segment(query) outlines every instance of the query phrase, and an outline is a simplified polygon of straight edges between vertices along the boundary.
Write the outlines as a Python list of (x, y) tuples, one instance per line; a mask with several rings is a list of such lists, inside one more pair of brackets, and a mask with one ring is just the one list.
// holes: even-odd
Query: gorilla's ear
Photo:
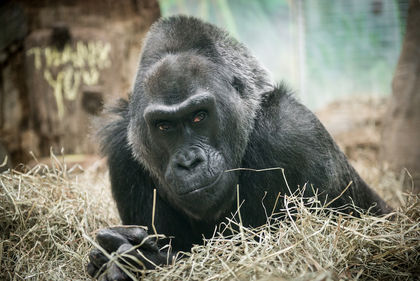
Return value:
[(245, 85), (238, 77), (234, 76), (233, 81), (231, 83), (232, 87), (242, 96), (243, 96), (244, 88), (245, 90)]
[(266, 108), (271, 107), (275, 107), (279, 106), (280, 103), (283, 98), (288, 97), (293, 97), (293, 93), (291, 91), (287, 86), (285, 83), (281, 82), (281, 83), (275, 86), (273, 90), (266, 92), (263, 93), (261, 97), (261, 105)]

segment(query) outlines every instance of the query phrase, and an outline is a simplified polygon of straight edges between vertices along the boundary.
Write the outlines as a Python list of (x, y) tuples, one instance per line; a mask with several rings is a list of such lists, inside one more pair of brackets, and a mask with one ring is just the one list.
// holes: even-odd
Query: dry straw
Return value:
[[(288, 208), (282, 211), (280, 220), (278, 214), (269, 215), (266, 225), (252, 229), (240, 225), (240, 212), (218, 228), (212, 239), (206, 240), (204, 245), (196, 246), (174, 265), (138, 275), (150, 280), (413, 280), (420, 275), (420, 196), (405, 195), (405, 204), (394, 213), (393, 218), (362, 215), (359, 219), (322, 208), (316, 198), (304, 199), (298, 196), (280, 197)], [(118, 222), (110, 195), (100, 190), (108, 190), (105, 174), (95, 178), (87, 172), (79, 173), (68, 171), (64, 163), (53, 157), (50, 167), (41, 164), (26, 172), (9, 171), (0, 175), (0, 280), (89, 280), (85, 268), (96, 230)], [(232, 233), (228, 236), (221, 235), (222, 231)]]

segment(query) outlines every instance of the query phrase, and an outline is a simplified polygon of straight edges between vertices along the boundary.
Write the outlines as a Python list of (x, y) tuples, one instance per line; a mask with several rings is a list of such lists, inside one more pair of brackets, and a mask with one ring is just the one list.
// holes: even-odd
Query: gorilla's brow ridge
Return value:
[(146, 121), (158, 120), (158, 119), (184, 116), (192, 113), (200, 107), (206, 107), (211, 106), (215, 104), (215, 97), (209, 93), (205, 92), (206, 93), (199, 93), (192, 96), (180, 103), (171, 105), (155, 104), (149, 104), (144, 111), (144, 117)]

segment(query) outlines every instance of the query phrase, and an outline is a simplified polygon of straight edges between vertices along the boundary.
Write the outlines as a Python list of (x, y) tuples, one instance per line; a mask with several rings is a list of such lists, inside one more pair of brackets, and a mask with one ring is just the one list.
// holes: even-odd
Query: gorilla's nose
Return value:
[(183, 161), (178, 161), (177, 166), (178, 169), (191, 171), (192, 170), (196, 167), (201, 163), (203, 162), (203, 159), (202, 159), (198, 157), (190, 159)]
[(181, 172), (191, 171), (193, 170), (202, 163), (204, 162), (204, 157), (199, 153), (189, 151), (189, 152), (184, 153), (179, 155), (178, 156), (176, 160), (176, 166), (175, 164), (176, 170), (177, 170)]

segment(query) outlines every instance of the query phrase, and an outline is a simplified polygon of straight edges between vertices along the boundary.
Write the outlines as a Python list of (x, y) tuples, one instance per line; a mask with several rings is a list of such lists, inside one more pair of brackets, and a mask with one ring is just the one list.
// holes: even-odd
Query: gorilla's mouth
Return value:
[(224, 172), (220, 173), (214, 181), (209, 184), (203, 185), (204, 186), (194, 187), (193, 189), (181, 192), (182, 193), (178, 193), (179, 196), (183, 196), (192, 194), (194, 193), (203, 191), (212, 187), (213, 187), (218, 184), (223, 176)]

